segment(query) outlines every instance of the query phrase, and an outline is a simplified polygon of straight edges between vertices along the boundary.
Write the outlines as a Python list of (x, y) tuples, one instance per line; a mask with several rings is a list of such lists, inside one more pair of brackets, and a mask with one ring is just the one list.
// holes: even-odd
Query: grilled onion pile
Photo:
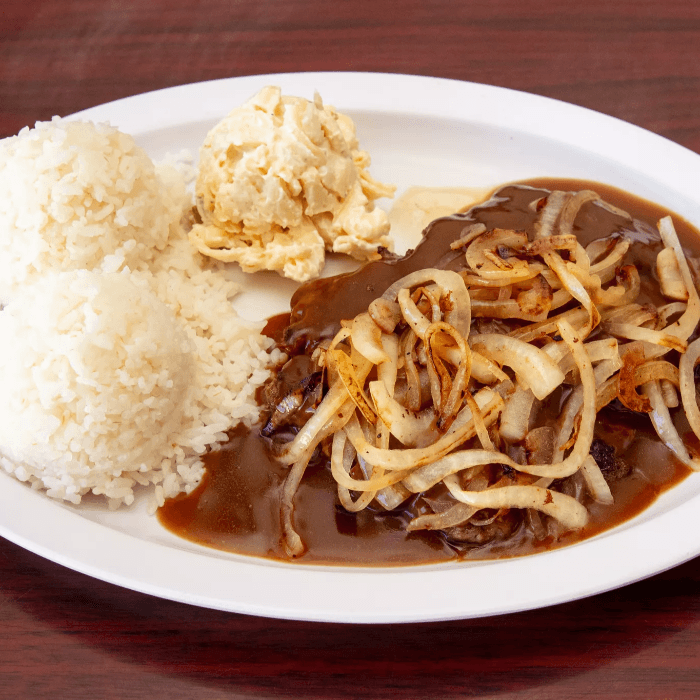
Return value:
[[(320, 444), (328, 453), (341, 505), (353, 513), (371, 506), (392, 510), (414, 495), (442, 485), (430, 511), (414, 516), (408, 530), (437, 530), (492, 523), (512, 509), (525, 509), (530, 521), (541, 528), (543, 514), (563, 531), (584, 528), (589, 517), (581, 495), (558, 491), (554, 482), (579, 473), (588, 497), (603, 503), (613, 502), (609, 486), (591, 450), (597, 413), (617, 398), (628, 410), (648, 414), (661, 441), (687, 466), (698, 470), (700, 461), (687, 450), (668, 412), (681, 404), (691, 428), (700, 439), (700, 416), (693, 369), (700, 358), (700, 340), (693, 340), (700, 317), (700, 303), (695, 282), (669, 216), (657, 222), (663, 246), (656, 261), (661, 294), (668, 302), (658, 307), (639, 304), (640, 272), (625, 260), (631, 242), (622, 235), (594, 241), (584, 249), (573, 232), (578, 210), (588, 202), (625, 216), (590, 190), (575, 193), (556, 191), (532, 203), (538, 212), (533, 237), (516, 230), (488, 229), (482, 224), (467, 225), (451, 248), (464, 250), (467, 265), (463, 271), (424, 269), (397, 280), (361, 314), (344, 324), (332, 341), (316, 347), (314, 361), (325, 372), (328, 389), (310, 419), (275, 456), (290, 468), (283, 491), (282, 518), (286, 550), (292, 557), (304, 553), (304, 544), (294, 526), (294, 496), (310, 459)], [(557, 425), (538, 420), (539, 408), (556, 394), (564, 399)]]

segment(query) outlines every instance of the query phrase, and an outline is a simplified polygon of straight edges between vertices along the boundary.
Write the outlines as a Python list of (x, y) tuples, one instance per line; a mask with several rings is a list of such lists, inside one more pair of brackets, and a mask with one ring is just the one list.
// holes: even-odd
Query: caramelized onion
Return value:
[(576, 236), (572, 234), (560, 234), (548, 236), (544, 238), (540, 238), (528, 243), (523, 246), (523, 250), (529, 255), (543, 255), (550, 252), (560, 250), (575, 250), (578, 244)]
[(666, 332), (674, 335), (683, 341), (687, 341), (696, 329), (700, 318), (700, 300), (687, 261), (683, 252), (674, 226), (670, 216), (661, 219), (658, 223), (659, 232), (666, 247), (672, 249), (676, 257), (681, 276), (688, 292), (688, 301), (686, 309), (680, 319), (667, 328)]
[(478, 508), (534, 508), (556, 519), (569, 529), (580, 529), (588, 522), (588, 514), (586, 508), (573, 498), (556, 491), (535, 486), (506, 486), (478, 492), (466, 491), (460, 488), (457, 480), (453, 475), (445, 478), (445, 483), (455, 499), (470, 506)]
[(581, 471), (591, 494), (594, 500), (600, 503), (609, 504), (613, 504), (613, 497), (609, 487), (598, 465), (593, 457), (589, 454), (584, 461), (581, 467)]
[(659, 331), (626, 323), (609, 323), (607, 327), (608, 332), (619, 338), (642, 341), (667, 348), (676, 350), (681, 353), (685, 352), (687, 345), (686, 341), (669, 332)]
[(418, 412), (412, 411), (404, 407), (389, 394), (383, 382), (375, 381), (369, 384), (370, 394), (379, 418), (387, 427), (389, 431), (403, 444), (410, 447), (427, 445), (434, 438), (434, 431), (437, 418), (435, 411), (432, 406)]
[(435, 322), (430, 325), (425, 333), (424, 342), (428, 361), (427, 365), (429, 372), (433, 370), (438, 373), (439, 361), (438, 357), (439, 353), (435, 346), (439, 333), (445, 334), (455, 343), (459, 358), (456, 372), (453, 379), (447, 383), (441, 382), (441, 397), (439, 403), (434, 400), (434, 404), (438, 409), (438, 428), (443, 431), (447, 429), (454, 419), (456, 413), (460, 408), (464, 397), (467, 392), (467, 385), (469, 381), (471, 372), (471, 350), (460, 334), (449, 324), (442, 322)]
[(320, 441), (319, 435), (323, 433), (323, 427), (331, 421), (347, 400), (347, 393), (339, 380), (330, 389), (312, 416), (297, 434), (294, 439), (275, 455), (280, 462), (287, 465), (297, 462), (309, 448), (313, 450)]
[(601, 276), (601, 278), (605, 277), (607, 271), (615, 269), (623, 258), (629, 249), (630, 243), (629, 238), (618, 238), (613, 247), (608, 253), (605, 258), (594, 262), (593, 257), (596, 251), (592, 248), (600, 241), (595, 241), (591, 243), (587, 251), (591, 263), (590, 272)]
[(376, 413), (365, 394), (364, 390), (349, 356), (340, 349), (329, 352), (329, 355), (332, 361), (332, 366), (338, 374), (350, 398), (361, 412), (367, 421), (373, 424), (377, 421)]
[(407, 531), (411, 532), (421, 530), (440, 530), (461, 525), (470, 519), (479, 509), (462, 503), (456, 503), (447, 510), (440, 513), (421, 515), (411, 520), (407, 526)]
[(568, 197), (562, 208), (559, 225), (560, 235), (568, 236), (572, 235), (573, 227), (575, 219), (583, 205), (588, 202), (600, 200), (599, 196), (596, 192), (589, 190), (582, 190)]
[[(498, 255), (498, 249), (521, 249), (527, 246), (528, 242), (527, 234), (521, 231), (496, 228), (484, 233), (476, 238), (469, 246), (466, 251), (466, 257), (467, 263), (472, 270), (480, 274), (492, 270), (494, 265), (504, 269), (514, 269), (508, 258), (504, 259)], [(508, 265), (508, 267), (501, 267), (501, 265)], [(486, 253), (491, 253), (490, 257)]]
[(679, 386), (684, 410), (690, 426), (696, 436), (700, 439), (700, 409), (698, 408), (697, 395), (694, 373), (694, 369), (700, 357), (700, 339), (697, 339), (689, 345), (685, 354), (681, 356), (679, 367)]
[(661, 250), (657, 255), (656, 266), (661, 291), (664, 296), (677, 300), (686, 301), (689, 295), (688, 290), (684, 282), (674, 250), (668, 247)]
[[(470, 408), (465, 407), (460, 412), (447, 432), (431, 445), (426, 447), (401, 450), (381, 449), (375, 447), (367, 442), (357, 422), (350, 421), (347, 426), (348, 436), (358, 453), (370, 464), (390, 470), (402, 470), (419, 467), (443, 457), (458, 445), (474, 437), (476, 433)], [(501, 396), (489, 389), (483, 388), (474, 397), (486, 422), (500, 413), (503, 403)]]
[(590, 315), (586, 309), (577, 307), (563, 312), (558, 315), (541, 322), (535, 323), (510, 332), (510, 336), (528, 343), (557, 333), (557, 326), (560, 321), (565, 320), (574, 327), (578, 327), (583, 326)]
[(620, 370), (618, 382), (617, 395), (622, 404), (631, 410), (637, 412), (649, 413), (651, 410), (651, 404), (648, 398), (637, 393), (636, 371), (639, 366), (645, 362), (644, 352), (638, 349), (625, 354), (623, 358), (623, 364)]
[(522, 385), (529, 387), (538, 399), (544, 399), (564, 381), (564, 375), (555, 362), (543, 351), (535, 346), (512, 337), (498, 334), (480, 334), (473, 337), (471, 341), (472, 347), (491, 358), (501, 365), (507, 365), (513, 369)]
[(563, 286), (569, 293), (574, 298), (579, 301), (589, 314), (589, 320), (585, 335), (587, 336), (591, 329), (598, 325), (600, 318), (597, 308), (595, 307), (587, 290), (577, 277), (569, 268), (565, 262), (558, 253), (548, 253), (545, 257), (545, 261), (560, 280)]
[(401, 311), (397, 302), (388, 300), (380, 297), (369, 304), (368, 314), (379, 328), (386, 333), (393, 333), (396, 326), (401, 320)]
[[(694, 370), (700, 358), (700, 339), (693, 340), (700, 318), (700, 298), (671, 220), (667, 216), (657, 224), (664, 247), (656, 259), (662, 294), (675, 301), (659, 307), (638, 303), (643, 284), (636, 266), (627, 262), (631, 241), (619, 232), (583, 247), (573, 233), (577, 217), (586, 203), (626, 216), (588, 190), (576, 193), (552, 192), (532, 206), (539, 211), (531, 241), (525, 232), (467, 224), (451, 249), (464, 249), (467, 269), (461, 273), (433, 268), (413, 272), (396, 281), (362, 313), (347, 321), (329, 344), (318, 352), (330, 387), (315, 412), (287, 446), (279, 450), (279, 460), (291, 467), (282, 492), (282, 522), (286, 550), (294, 557), (304, 552), (293, 522), (293, 498), (307, 465), (319, 446), (328, 453), (340, 504), (353, 514), (371, 506), (392, 509), (422, 493), (421, 509), (406, 527), (410, 531), (464, 527), (469, 531), (504, 521), (509, 509), (522, 509), (541, 537), (566, 529), (581, 529), (588, 520), (585, 502), (612, 503), (610, 486), (591, 452), (597, 413), (617, 397), (631, 411), (648, 414), (661, 440), (686, 465), (700, 470), (700, 460), (688, 452), (668, 411), (681, 400), (691, 428), (700, 440), (700, 416)], [(541, 405), (555, 398), (563, 403), (556, 425), (543, 424)], [(540, 512), (559, 522), (542, 521)]]
[(652, 381), (644, 386), (644, 390), (650, 402), (652, 409), (649, 414), (653, 425), (660, 439), (676, 456), (684, 464), (695, 471), (700, 471), (700, 460), (690, 454), (680, 437), (664, 402), (658, 382)]
[(534, 230), (535, 239), (548, 237), (554, 234), (555, 224), (570, 194), (560, 191), (553, 191), (547, 196), (545, 205), (542, 210), (539, 218), (535, 224), (535, 232)]
[(367, 312), (357, 316), (353, 319), (350, 336), (354, 348), (367, 359), (375, 365), (381, 364), (389, 359), (382, 346), (382, 330), (374, 321)]
[(316, 446), (324, 438), (340, 430), (353, 414), (354, 406), (351, 401), (346, 401), (332, 418), (320, 429), (292, 467), (284, 483), (281, 501), (281, 514), (285, 548), (288, 554), (293, 557), (300, 556), (304, 551), (303, 542), (293, 526), (293, 499)]
[[(558, 450), (564, 451), (569, 443), (570, 437), (573, 431), (575, 423), (584, 405), (584, 388), (582, 384), (574, 389), (566, 403), (559, 419), (559, 430), (556, 443)], [(596, 388), (595, 413), (602, 407), (599, 403), (599, 397), (607, 380), (613, 375), (617, 383), (617, 375), (615, 374), (622, 364), (618, 358), (601, 362), (593, 371), (594, 384)], [(606, 405), (615, 398), (618, 385), (614, 384), (611, 397), (602, 405)]]
[(471, 302), (463, 278), (456, 272), (431, 268), (411, 273), (391, 285), (383, 294), (382, 298), (389, 301), (396, 301), (400, 290), (408, 289), (434, 281), (438, 286), (451, 307), (451, 311), (446, 314), (444, 320), (452, 325), (465, 337), (469, 336), (471, 317)]
[(512, 442), (517, 442), (523, 440), (528, 433), (530, 417), (535, 400), (535, 396), (530, 389), (521, 388), (515, 390), (506, 401), (502, 412), (499, 431), (501, 436), (507, 441)]

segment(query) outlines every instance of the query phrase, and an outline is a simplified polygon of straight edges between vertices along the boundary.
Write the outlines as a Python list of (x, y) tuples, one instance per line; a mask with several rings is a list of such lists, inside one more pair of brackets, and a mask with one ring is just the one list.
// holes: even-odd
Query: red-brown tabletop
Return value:
[[(5, 698), (304, 698), (601, 698), (671, 700), (700, 697), (700, 559), (615, 591), (541, 610), (474, 620), (414, 624), (348, 625), (274, 620), (202, 609), (123, 589), (58, 566), (5, 540), (0, 540), (0, 697)], [(153, 89), (223, 77), (295, 71), (372, 71), (437, 76), (490, 84), (548, 96), (601, 111), (650, 130), (700, 153), (700, 4), (693, 0), (556, 3), (535, 0), (363, 2), (359, 0), (237, 0), (164, 1), (4, 0), (0, 14), (0, 138), (36, 122)]]

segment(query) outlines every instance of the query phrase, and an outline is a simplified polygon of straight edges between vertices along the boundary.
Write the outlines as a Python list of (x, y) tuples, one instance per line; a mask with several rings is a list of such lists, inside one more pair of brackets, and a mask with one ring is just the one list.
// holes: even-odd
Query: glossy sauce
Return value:
[[(621, 456), (632, 466), (631, 474), (610, 484), (615, 502), (611, 507), (589, 502), (590, 521), (582, 531), (566, 533), (537, 542), (527, 528), (520, 526), (509, 539), (480, 546), (449, 544), (440, 532), (405, 532), (405, 524), (416, 514), (413, 500), (395, 512), (367, 509), (357, 514), (347, 513), (337, 502), (335, 483), (323, 459), (309, 466), (295, 498), (294, 524), (308, 549), (300, 561), (349, 565), (396, 565), (428, 563), (464, 558), (479, 559), (515, 556), (569, 544), (592, 536), (632, 518), (653, 503), (660, 494), (690, 474), (657, 439), (646, 417), (605, 408), (599, 415), (596, 434), (614, 445), (635, 429), (637, 435)], [(293, 352), (309, 351), (319, 340), (334, 336), (342, 318), (351, 318), (365, 309), (392, 282), (412, 270), (428, 267), (463, 268), (464, 251), (451, 251), (449, 245), (468, 223), (483, 221), (488, 227), (513, 228), (530, 231), (536, 215), (528, 205), (539, 195), (530, 188), (596, 190), (607, 201), (623, 209), (636, 219), (652, 224), (668, 213), (664, 209), (607, 186), (577, 181), (542, 179), (526, 183), (531, 187), (507, 186), (498, 191), (496, 198), (463, 214), (442, 218), (428, 227), (422, 244), (406, 258), (370, 264), (353, 274), (306, 283), (294, 294), (291, 314), (271, 319), (265, 332)], [(285, 559), (280, 518), (281, 489), (288, 470), (270, 458), (258, 427), (250, 431), (239, 427), (222, 449), (205, 457), (206, 475), (194, 493), (169, 500), (158, 512), (159, 519), (168, 529), (185, 538), (215, 548), (257, 556)], [(587, 204), (577, 217), (575, 231), (584, 245), (592, 239), (624, 230), (629, 235), (625, 219)], [(632, 260), (652, 282), (654, 260), (660, 244), (641, 230), (633, 234)], [(689, 224), (673, 216), (681, 241), (697, 250), (698, 234)], [(653, 284), (644, 284), (641, 301), (660, 301)]]

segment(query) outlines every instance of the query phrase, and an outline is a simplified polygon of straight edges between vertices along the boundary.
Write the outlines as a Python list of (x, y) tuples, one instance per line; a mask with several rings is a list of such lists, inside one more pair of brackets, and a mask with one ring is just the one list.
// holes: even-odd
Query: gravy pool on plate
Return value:
[[(409, 496), (388, 511), (375, 501), (357, 513), (348, 512), (338, 500), (338, 486), (329, 468), (329, 444), (315, 452), (293, 497), (292, 523), (304, 547), (300, 562), (383, 565), (422, 564), (463, 558), (478, 559), (517, 556), (574, 543), (617, 525), (644, 510), (663, 492), (687, 476), (690, 471), (659, 439), (647, 415), (631, 409), (616, 398), (598, 411), (591, 449), (612, 496), (613, 504), (596, 502), (579, 473), (549, 482), (545, 487), (580, 501), (589, 515), (585, 526), (574, 529), (561, 526), (552, 516), (524, 508), (482, 508), (468, 522), (442, 529), (406, 529), (416, 518), (441, 512), (449, 498), (443, 483)], [(609, 187), (587, 182), (546, 179), (502, 187), (492, 198), (462, 214), (441, 218), (429, 226), (420, 247), (404, 258), (371, 263), (352, 274), (305, 283), (292, 298), (290, 317), (272, 319), (267, 330), (292, 357), (267, 392), (271, 415), (277, 402), (320, 369), (312, 358), (315, 348), (326, 348), (346, 320), (361, 314), (395, 281), (416, 270), (434, 268), (458, 271), (467, 280), (470, 274), (464, 246), (450, 247), (464, 235), (465, 228), (480, 224), (487, 230), (525, 231), (531, 240), (550, 192), (594, 189), (611, 208), (592, 201), (582, 204), (575, 217), (573, 231), (584, 248), (595, 240), (607, 240), (610, 248), (624, 236), (632, 242), (618, 268), (634, 264), (639, 274), (639, 291), (633, 303), (658, 310), (672, 302), (659, 294), (655, 266), (656, 258), (663, 245), (655, 230), (657, 221), (669, 213), (658, 206)], [(283, 512), (285, 484), (291, 469), (270, 455), (299, 431), (318, 404), (318, 389), (315, 399), (306, 397), (289, 418), (264, 431), (236, 429), (226, 447), (207, 456), (205, 480), (192, 494), (170, 500), (159, 511), (160, 522), (179, 535), (208, 546), (262, 557), (289, 559)], [(479, 315), (479, 301), (488, 306), (488, 294), (480, 296), (472, 287), (472, 333), (479, 335), (499, 325), (502, 332), (511, 333), (532, 325), (532, 319), (495, 319)], [(554, 430), (572, 388), (564, 384), (541, 401), (536, 426)], [(479, 473), (485, 489), (514, 478), (508, 465), (490, 464)], [(691, 258), (700, 245), (697, 231), (678, 217), (673, 217), (677, 232)], [(496, 448), (526, 463), (526, 440), (497, 440)], [(675, 426), (692, 451), (692, 440), (680, 409), (671, 409)], [(603, 313), (603, 321), (591, 332), (590, 339), (611, 337)], [(550, 312), (550, 318), (576, 304), (572, 302)], [(327, 393), (327, 375), (316, 383)], [(537, 480), (530, 474), (523, 478), (528, 486)], [(548, 342), (561, 342), (556, 333), (550, 333)], [(467, 446), (482, 449), (475, 437)], [(666, 353), (678, 364), (675, 349)], [(628, 338), (617, 338), (620, 345), (634, 341)]]

